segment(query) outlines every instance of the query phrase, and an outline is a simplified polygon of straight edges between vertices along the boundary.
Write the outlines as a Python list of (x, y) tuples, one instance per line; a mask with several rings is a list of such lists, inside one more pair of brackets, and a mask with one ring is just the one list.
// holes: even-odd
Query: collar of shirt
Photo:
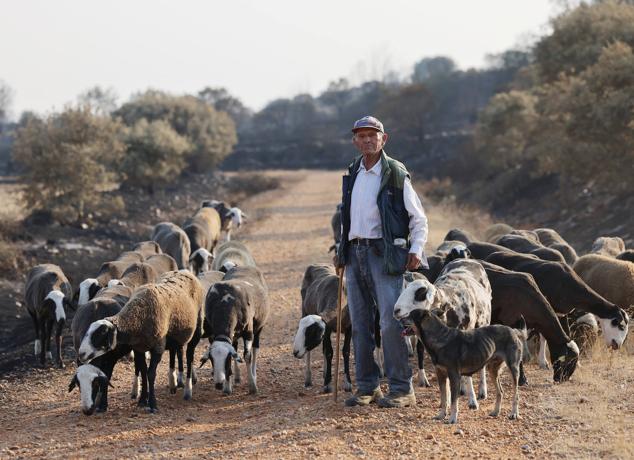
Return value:
[(379, 160), (370, 170), (366, 170), (363, 159), (360, 163), (360, 165), (357, 171), (357, 173), (362, 172), (370, 173), (379, 176), (381, 175), (382, 167), (382, 165), (380, 159)]

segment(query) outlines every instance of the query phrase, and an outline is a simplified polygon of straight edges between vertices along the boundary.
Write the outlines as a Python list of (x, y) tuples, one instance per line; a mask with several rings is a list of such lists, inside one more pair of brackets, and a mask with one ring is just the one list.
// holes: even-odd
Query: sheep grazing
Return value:
[(191, 248), (189, 239), (186, 233), (178, 226), (170, 222), (161, 222), (154, 227), (151, 238), (159, 244), (163, 252), (171, 256), (176, 262), (178, 269), (185, 269), (189, 267), (189, 260), (191, 253)]
[(465, 231), (457, 228), (452, 228), (454, 229), (449, 230), (445, 237), (444, 236), (444, 241), (460, 241), (464, 243), (464, 244), (468, 244), (473, 241), (477, 241), (478, 240)]
[(153, 266), (144, 262), (138, 263), (138, 262), (130, 265), (123, 273), (120, 279), (111, 279), (108, 283), (108, 287), (120, 284), (133, 288), (133, 289), (148, 283), (154, 283), (159, 276), (157, 272)]
[[(590, 254), (580, 257), (574, 267), (575, 272), (595, 291), (601, 296), (614, 304), (627, 308), (634, 306), (634, 263), (596, 254)], [(607, 323), (610, 323), (612, 327), (618, 327), (623, 326), (617, 318), (611, 318), (601, 319), (600, 316), (599, 320), (605, 335)], [(627, 333), (627, 320), (621, 332)]]
[[(433, 284), (425, 279), (418, 279), (408, 284), (399, 297), (394, 308), (394, 318), (404, 318), (412, 311), (416, 309), (434, 310), (438, 309), (446, 319), (448, 326), (467, 330), (490, 324), (491, 314), (491, 301), (492, 291), (486, 272), (480, 263), (474, 260), (466, 259), (458, 259), (447, 264), (443, 269), (439, 277)], [(469, 407), (476, 410), (478, 406), (471, 377), (467, 378), (469, 398)], [(486, 398), (486, 372), (483, 366), (481, 374), (479, 393), (481, 399)]]
[(499, 238), (496, 243), (519, 253), (533, 254), (543, 260), (547, 260), (564, 263), (566, 262), (562, 254), (555, 250), (544, 246), (540, 242), (536, 243), (531, 237), (520, 235), (512, 234), (510, 235), (505, 235)]
[(170, 255), (166, 254), (156, 254), (149, 257), (145, 260), (145, 264), (152, 266), (157, 276), (159, 276), (169, 271), (178, 271), (178, 266), (176, 262)]
[(210, 207), (216, 210), (219, 214), (221, 221), (221, 230), (225, 232), (225, 241), (231, 241), (231, 231), (234, 225), (236, 229), (241, 227), (243, 221), (249, 218), (239, 207), (230, 207), (224, 202), (216, 200), (206, 200), (201, 203), (201, 208)]
[(484, 232), (484, 241), (490, 243), (494, 243), (500, 237), (507, 234), (514, 230), (511, 226), (504, 223), (495, 223), (488, 227)]
[[(497, 252), (506, 252), (517, 253), (513, 250), (508, 248), (494, 243), (478, 242), (472, 242), (466, 246), (470, 253), (472, 258), (480, 260), (483, 260), (490, 255)], [(532, 256), (530, 257), (537, 258), (536, 256)]]
[(560, 315), (566, 315), (575, 309), (593, 314), (599, 318), (603, 329), (603, 335), (606, 345), (615, 349), (622, 345), (627, 335), (627, 326), (629, 319), (625, 311), (603, 297), (586, 284), (568, 264), (534, 259), (521, 254), (504, 252), (489, 255), (486, 260), (492, 263), (514, 271), (529, 273), (533, 276), (540, 290), (548, 300), (555, 311)]
[(53, 264), (42, 264), (34, 267), (28, 272), (25, 283), (25, 303), (27, 310), (33, 321), (36, 337), (34, 345), (34, 353), (37, 360), (39, 354), (40, 365), (44, 365), (47, 357), (52, 360), (52, 355), (50, 349), (50, 340), (55, 327), (56, 361), (58, 367), (63, 368), (62, 351), (62, 332), (66, 319), (66, 313), (65, 308), (74, 308), (71, 302), (72, 297), (72, 289), (68, 280), (60, 267)]
[(450, 253), (452, 249), (457, 248), (466, 248), (466, 244), (461, 241), (453, 241), (445, 241), (439, 245), (436, 251), (436, 255), (442, 257), (446, 257)]
[(191, 271), (196, 275), (202, 272), (210, 269), (213, 258), (213, 251), (219, 239), (221, 228), (221, 222), (219, 214), (216, 209), (209, 207), (200, 208), (187, 224), (183, 228), (189, 239), (191, 248), (191, 253), (189, 261)]
[(341, 239), (341, 233), (342, 221), (341, 212), (343, 205), (342, 203), (338, 203), (335, 212), (331, 218), (331, 226), (334, 240), (334, 244), (329, 248), (329, 252), (334, 251), (337, 253)]
[(84, 336), (79, 347), (79, 358), (81, 362), (86, 363), (112, 350), (118, 345), (127, 345), (137, 351), (151, 353), (148, 375), (148, 404), (150, 412), (155, 412), (157, 408), (155, 390), (156, 369), (166, 348), (177, 350), (187, 345), (187, 382), (184, 394), (186, 400), (192, 397), (192, 362), (196, 345), (202, 333), (202, 287), (197, 278), (187, 271), (167, 272), (154, 284), (148, 284), (138, 288), (120, 312), (115, 315), (93, 322)]
[(634, 262), (634, 250), (630, 249), (629, 249), (622, 252), (618, 255), (616, 257), (617, 260), (627, 261), (630, 262)]
[(539, 237), (537, 233), (531, 230), (515, 229), (514, 229), (509, 232), (509, 235), (519, 236), (523, 237), (527, 239), (535, 244), (537, 244), (541, 245), (541, 243)]
[(160, 246), (157, 242), (153, 241), (144, 241), (136, 244), (133, 248), (132, 252), (140, 253), (144, 260), (153, 255), (162, 254), (162, 250)]
[[(312, 386), (312, 379), (310, 366), (312, 350), (322, 343), (324, 359), (324, 393), (330, 393), (332, 389), (332, 367), (333, 349), (330, 337), (332, 332), (336, 332), (337, 324), (337, 307), (339, 278), (333, 266), (328, 264), (314, 264), (307, 267), (302, 283), (301, 290), (302, 303), (301, 312), (302, 316), (294, 340), (293, 355), (297, 358), (305, 357), (305, 387)], [(345, 379), (344, 386), (345, 391), (352, 391), (349, 362), (350, 354), (350, 345), (352, 330), (348, 309), (346, 304), (342, 311), (341, 329), (344, 333), (343, 355)]]
[(618, 237), (598, 237), (593, 243), (590, 252), (591, 253), (607, 256), (616, 257), (621, 253), (625, 251), (625, 244), (622, 238)]
[(227, 271), (235, 266), (256, 266), (255, 260), (246, 245), (239, 241), (228, 241), (221, 244), (217, 247), (216, 254), (212, 266), (212, 270), (227, 272)]
[(205, 316), (208, 323), (211, 344), (203, 357), (201, 366), (208, 360), (212, 360), (215, 386), (226, 394), (232, 394), (232, 361), (241, 362), (236, 350), (240, 337), (244, 342), (244, 356), (247, 366), (249, 393), (257, 393), (257, 356), (260, 344), (260, 335), (269, 317), (268, 288), (259, 269), (255, 267), (235, 267), (229, 270), (222, 281), (214, 284), (208, 292), (205, 301)]
[[(108, 405), (108, 386), (116, 362), (132, 350), (129, 346), (119, 344), (111, 351), (95, 359), (89, 364), (80, 365), (69, 384), (69, 393), (78, 385), (81, 396), (81, 410), (86, 415), (90, 415), (95, 412), (106, 412)], [(97, 296), (79, 307), (75, 315), (71, 326), (74, 348), (78, 352), (83, 338), (92, 323), (118, 313), (132, 295), (132, 289), (124, 286), (115, 286), (102, 289)], [(139, 375), (142, 374), (142, 390), (138, 405), (147, 405), (147, 383), (145, 361), (143, 353), (135, 353), (135, 375), (133, 385), (132, 398), (138, 397)]]

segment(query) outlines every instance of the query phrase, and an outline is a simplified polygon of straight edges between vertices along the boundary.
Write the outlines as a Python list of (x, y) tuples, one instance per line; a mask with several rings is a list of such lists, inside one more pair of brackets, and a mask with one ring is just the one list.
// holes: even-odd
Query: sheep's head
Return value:
[(91, 278), (87, 278), (80, 283), (78, 293), (77, 305), (82, 305), (90, 301), (97, 293), (101, 288), (99, 284), (97, 279)]
[(89, 327), (81, 342), (78, 352), (79, 360), (83, 363), (88, 363), (93, 359), (106, 353), (114, 349), (117, 343), (117, 330), (113, 323), (107, 320), (103, 319), (92, 323)]
[(238, 363), (242, 361), (235, 349), (229, 342), (217, 340), (214, 340), (202, 357), (200, 366), (204, 365), (207, 360), (211, 361), (213, 369), (213, 375), (216, 389), (223, 389), (226, 394), (231, 394), (231, 387), (229, 384), (229, 379), (232, 374), (231, 365), (234, 358)]
[(242, 225), (243, 221), (247, 219), (248, 217), (240, 208), (236, 207), (231, 207), (233, 208), (230, 208), (231, 219), (234, 226), (235, 224), (236, 228), (238, 228)]
[(628, 332), (629, 316), (623, 309), (618, 308), (617, 312), (611, 317), (605, 318), (598, 318), (603, 332), (603, 337), (607, 346), (616, 349), (620, 348), (624, 342)]
[(213, 261), (213, 255), (207, 250), (203, 248), (199, 248), (199, 249), (192, 253), (189, 260), (190, 268), (191, 272), (197, 275), (203, 272), (209, 271), (211, 269), (211, 265)]
[(569, 380), (576, 368), (579, 356), (579, 349), (576, 343), (572, 340), (566, 344), (565, 352), (556, 358), (551, 353), (551, 359), (553, 363), (553, 380), (556, 382), (563, 382)]
[(394, 307), (394, 317), (399, 320), (407, 317), (413, 311), (418, 309), (425, 310), (430, 310), (433, 306), (437, 291), (434, 285), (425, 279), (417, 279), (407, 285), (407, 286), (401, 293)]
[(237, 266), (234, 262), (230, 261), (227, 261), (223, 263), (223, 264), (219, 269), (220, 272), (226, 273), (230, 271), (232, 269)]
[(106, 374), (100, 369), (90, 364), (85, 364), (78, 367), (69, 385), (68, 391), (71, 392), (78, 385), (80, 392), (80, 405), (82, 412), (86, 415), (92, 415), (101, 402), (102, 395), (105, 393), (108, 385), (112, 386)]
[(300, 320), (297, 332), (294, 339), (293, 354), (296, 358), (302, 358), (305, 354), (318, 346), (323, 340), (326, 328), (326, 324), (320, 316), (316, 315), (307, 315)]
[(63, 323), (66, 318), (64, 307), (69, 307), (70, 303), (63, 293), (58, 290), (51, 290), (45, 298), (43, 306), (45, 310), (49, 310), (50, 317), (55, 319), (56, 323)]

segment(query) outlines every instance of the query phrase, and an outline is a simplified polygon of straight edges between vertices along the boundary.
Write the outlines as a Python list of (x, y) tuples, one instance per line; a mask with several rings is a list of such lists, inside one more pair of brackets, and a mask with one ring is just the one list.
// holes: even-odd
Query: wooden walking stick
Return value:
[(337, 314), (336, 319), (336, 338), (335, 359), (334, 382), (334, 401), (337, 402), (338, 395), (339, 381), (340, 342), (342, 314), (342, 302), (343, 280), (344, 268), (337, 268), (338, 282)]

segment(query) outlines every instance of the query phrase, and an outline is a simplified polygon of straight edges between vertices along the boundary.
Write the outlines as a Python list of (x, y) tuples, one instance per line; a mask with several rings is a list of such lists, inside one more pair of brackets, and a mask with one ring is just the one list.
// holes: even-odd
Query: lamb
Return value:
[(566, 263), (561, 253), (551, 248), (547, 248), (539, 243), (535, 243), (531, 238), (519, 235), (504, 235), (498, 239), (497, 244), (521, 253), (533, 254), (543, 260), (547, 260)]
[[(69, 393), (78, 385), (81, 393), (81, 410), (86, 415), (90, 415), (95, 412), (106, 412), (108, 405), (108, 388), (114, 367), (117, 361), (132, 350), (129, 346), (119, 344), (111, 351), (95, 359), (89, 364), (79, 365), (69, 385)], [(83, 337), (93, 322), (117, 314), (132, 295), (132, 289), (124, 286), (115, 286), (102, 289), (96, 297), (79, 307), (73, 319), (71, 327), (75, 351), (78, 352)], [(139, 373), (141, 374), (142, 388), (139, 406), (147, 405), (147, 389), (146, 366), (143, 353), (135, 353), (135, 374), (132, 395), (133, 399), (138, 396)]]
[(617, 305), (620, 305), (626, 308), (634, 306), (634, 266), (631, 262), (620, 260), (606, 256), (595, 254), (590, 254), (581, 257), (573, 267), (575, 272), (595, 291), (600, 295), (609, 301)]
[(247, 366), (249, 393), (253, 394), (257, 393), (257, 356), (260, 344), (260, 336), (269, 317), (268, 288), (260, 270), (255, 267), (243, 267), (237, 266), (228, 271), (223, 280), (213, 285), (208, 292), (205, 301), (205, 315), (209, 325), (209, 331), (211, 344), (203, 357), (201, 366), (208, 360), (212, 360), (215, 386), (226, 394), (232, 394), (232, 360), (240, 361), (236, 350), (240, 337), (244, 342), (244, 356)]
[(157, 276), (159, 276), (169, 271), (178, 271), (178, 266), (176, 262), (170, 255), (166, 254), (156, 254), (149, 257), (145, 260), (145, 264), (152, 266)]
[(632, 262), (634, 262), (634, 250), (630, 249), (629, 249), (622, 252), (618, 255), (616, 257), (617, 260), (627, 261)]
[(615, 257), (621, 253), (625, 251), (625, 244), (622, 238), (618, 237), (599, 237), (593, 242), (590, 253), (598, 254), (602, 255)]
[(191, 248), (189, 239), (186, 233), (178, 226), (170, 222), (161, 222), (154, 227), (151, 238), (159, 244), (163, 252), (173, 257), (176, 262), (178, 269), (185, 269), (189, 267), (189, 260), (191, 253)]
[(335, 212), (331, 218), (331, 226), (334, 240), (334, 244), (329, 248), (329, 252), (333, 251), (338, 252), (339, 246), (341, 239), (341, 231), (342, 221), (341, 212), (343, 205), (342, 203), (338, 203)]
[(431, 356), (436, 369), (441, 397), (441, 408), (439, 414), (433, 419), (444, 420), (447, 413), (447, 379), (450, 384), (451, 412), (448, 423), (455, 424), (458, 418), (457, 402), (460, 390), (460, 376), (470, 376), (488, 365), (496, 385), (497, 394), (495, 408), (489, 415), (495, 417), (499, 416), (503, 391), (498, 376), (501, 365), (506, 364), (511, 374), (514, 393), (510, 419), (519, 419), (519, 397), (518, 388), (519, 368), (522, 358), (523, 342), (527, 336), (525, 326), (519, 331), (503, 325), (491, 325), (465, 331), (449, 327), (431, 310), (410, 305), (411, 310), (402, 310), (397, 314), (395, 309), (395, 318), (401, 319), (409, 315), (415, 325), (417, 332)]
[(237, 207), (230, 207), (224, 202), (216, 200), (206, 200), (201, 203), (201, 208), (208, 207), (214, 208), (219, 214), (221, 221), (221, 230), (225, 232), (225, 241), (231, 241), (231, 230), (235, 224), (236, 229), (242, 225), (242, 222), (248, 218), (247, 214)]
[[(305, 387), (312, 386), (310, 363), (311, 351), (321, 343), (323, 347), (324, 363), (324, 380), (323, 393), (330, 393), (332, 389), (332, 367), (333, 349), (330, 337), (332, 332), (336, 332), (337, 324), (338, 277), (333, 266), (328, 264), (314, 264), (308, 266), (305, 272), (301, 288), (302, 305), (301, 310), (302, 317), (294, 340), (293, 355), (297, 358), (305, 357)], [(351, 337), (352, 333), (351, 323), (347, 305), (342, 308), (341, 329), (344, 333), (343, 356), (345, 380), (344, 385), (345, 391), (352, 391), (349, 362)], [(342, 298), (342, 304), (346, 300)]]
[(153, 241), (144, 241), (138, 243), (134, 246), (132, 252), (140, 253), (144, 260), (153, 255), (162, 254), (162, 251), (160, 246), (157, 242)]
[[(394, 318), (406, 317), (413, 309), (440, 309), (445, 317), (449, 326), (467, 330), (490, 324), (491, 316), (491, 286), (484, 268), (477, 261), (469, 259), (458, 259), (450, 262), (443, 269), (440, 276), (433, 284), (425, 279), (415, 280), (406, 287), (398, 298), (394, 308)], [(469, 407), (476, 410), (478, 406), (471, 377), (468, 377)], [(483, 367), (481, 375), (479, 394), (481, 399), (486, 398), (486, 372)]]
[(192, 362), (196, 345), (202, 333), (202, 287), (197, 278), (187, 271), (165, 273), (156, 284), (148, 284), (138, 288), (120, 312), (115, 315), (93, 322), (83, 338), (79, 350), (79, 358), (84, 364), (112, 350), (118, 345), (129, 345), (132, 349), (144, 352), (149, 350), (151, 354), (148, 372), (148, 404), (150, 412), (156, 412), (157, 406), (154, 388), (157, 368), (165, 348), (181, 349), (187, 344), (187, 382), (184, 394), (185, 400), (192, 399)]
[(191, 248), (191, 254), (189, 259), (190, 269), (196, 275), (201, 272), (209, 270), (213, 259), (213, 251), (220, 237), (221, 225), (220, 217), (218, 213), (215, 209), (208, 207), (204, 207), (199, 209), (189, 222), (183, 228), (189, 239)]
[(34, 267), (28, 272), (25, 283), (25, 303), (27, 310), (33, 321), (36, 337), (34, 345), (34, 353), (37, 360), (38, 354), (40, 363), (43, 367), (47, 357), (52, 360), (52, 355), (50, 349), (50, 340), (53, 329), (55, 326), (56, 362), (58, 367), (63, 368), (64, 364), (62, 358), (62, 332), (66, 319), (65, 308), (74, 308), (71, 302), (72, 297), (72, 288), (67, 278), (59, 266), (52, 264), (42, 264)]
[(548, 300), (555, 311), (560, 315), (567, 315), (574, 309), (592, 313), (599, 318), (603, 329), (605, 344), (613, 348), (619, 348), (623, 343), (627, 335), (629, 318), (626, 312), (613, 303), (605, 299), (584, 282), (568, 264), (534, 259), (521, 254), (515, 254), (507, 252), (502, 252), (489, 255), (486, 260), (492, 263), (514, 271), (530, 273), (534, 278), (540, 290)]
[(255, 267), (256, 265), (255, 261), (250, 251), (244, 243), (235, 240), (233, 241), (228, 241), (221, 244), (217, 247), (216, 254), (212, 266), (212, 270), (228, 272), (226, 271), (235, 266), (250, 266)]

